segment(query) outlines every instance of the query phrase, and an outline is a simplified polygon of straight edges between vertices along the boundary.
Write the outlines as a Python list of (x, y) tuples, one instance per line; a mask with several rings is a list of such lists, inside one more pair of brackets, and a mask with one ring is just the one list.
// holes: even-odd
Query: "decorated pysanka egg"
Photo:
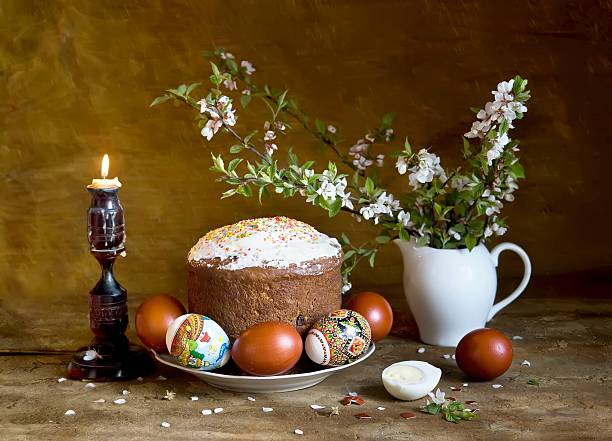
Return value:
[(169, 352), (182, 366), (207, 371), (216, 369), (226, 364), (230, 358), (230, 345), (228, 335), (215, 321), (203, 315), (195, 314), (186, 314), (175, 319), (169, 327), (166, 334), (166, 344)]
[(348, 364), (356, 360), (368, 350), (371, 342), (371, 329), (366, 319), (357, 312), (346, 309), (340, 309), (332, 312), (315, 323), (308, 333), (305, 342), (305, 349), (310, 359), (316, 363), (326, 366), (338, 366)]

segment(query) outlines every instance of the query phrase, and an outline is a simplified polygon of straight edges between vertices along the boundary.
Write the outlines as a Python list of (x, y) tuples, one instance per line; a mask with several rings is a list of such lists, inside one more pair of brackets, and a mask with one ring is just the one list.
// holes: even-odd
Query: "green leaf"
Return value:
[(173, 98), (172, 97), (168, 95), (161, 95), (163, 96), (156, 97), (152, 102), (149, 107), (152, 107), (163, 103), (168, 101)]
[(369, 257), (368, 261), (370, 266), (370, 267), (374, 267), (375, 263), (376, 254), (377, 254), (375, 250)]
[(383, 235), (376, 237), (376, 241), (381, 244), (384, 244), (389, 242), (391, 238), (388, 236)]
[(429, 237), (426, 235), (418, 238), (416, 242), (417, 247), (423, 247), (428, 245), (429, 243)]
[(221, 198), (222, 199), (224, 199), (232, 196), (236, 194), (236, 189), (231, 189), (222, 193)]
[(315, 118), (315, 125), (317, 129), (320, 134), (324, 134), (326, 130), (323, 122), (317, 118), (316, 120)]
[(434, 415), (438, 414), (439, 413), (441, 409), (441, 405), (434, 403), (430, 403), (423, 409), (428, 413)]
[(388, 113), (384, 115), (382, 119), (382, 128), (385, 129), (390, 127), (393, 123), (395, 115), (394, 113)]
[(342, 200), (340, 199), (336, 199), (330, 206), (328, 212), (330, 218), (336, 216), (339, 212), (341, 210), (342, 204)]
[(246, 108), (249, 104), (251, 101), (252, 97), (251, 95), (243, 94), (240, 98), (240, 102), (243, 108)]
[(404, 146), (406, 153), (407, 151), (410, 155), (412, 152), (411, 146), (410, 144), (407, 137), (406, 136)]
[(469, 140), (464, 137), (463, 138), (463, 145), (464, 157), (466, 158), (470, 157), (472, 153), (471, 148), (469, 141)]
[(504, 118), (498, 130), (498, 133), (501, 135), (508, 132), (509, 126), (509, 122), (505, 119)]
[(209, 79), (213, 85), (218, 86), (220, 85), (222, 81), (221, 78), (213, 74), (212, 73), (209, 77)]
[(184, 96), (187, 90), (187, 86), (183, 84), (181, 84), (177, 89), (177, 94), (181, 96)]
[(262, 199), (263, 197), (268, 195), (269, 194), (267, 189), (265, 185), (260, 187), (258, 193), (258, 197), (260, 205), (262, 204)]
[(540, 382), (539, 379), (535, 378), (530, 378), (529, 380), (528, 378), (527, 384), (530, 385), (540, 386)]
[(211, 67), (214, 75), (217, 77), (219, 77), (221, 75), (218, 67), (214, 62), (210, 62)]
[(235, 60), (228, 58), (227, 60), (226, 58), (226, 63), (232, 73), (234, 73), (234, 74), (238, 72), (238, 67), (236, 62), (235, 61)]
[(476, 107), (469, 107), (469, 108), (472, 112), (477, 114), (481, 109)]
[(399, 238), (404, 241), (408, 241), (410, 238), (410, 236), (408, 232), (403, 228), (402, 227), (399, 231)]
[(471, 251), (477, 244), (477, 239), (473, 235), (469, 234), (465, 237), (465, 244), (469, 251), (470, 250)]
[(366, 191), (369, 196), (372, 196), (375, 190), (375, 185), (373, 180), (369, 177), (367, 177), (365, 183), (365, 187)]
[(348, 250), (348, 251), (344, 253), (344, 260), (347, 260), (354, 256), (356, 253), (356, 251), (354, 250)]
[(243, 144), (248, 144), (253, 137), (254, 136), (258, 133), (258, 130), (255, 130), (245, 137), (243, 141), (245, 143)]
[(288, 92), (288, 90), (285, 90), (278, 98), (277, 103), (278, 101), (277, 108), (277, 112), (278, 112), (284, 108), (286, 104), (285, 98)]
[(455, 224), (452, 228), (457, 232), (461, 234), (464, 234), (466, 231), (466, 227), (462, 224)]
[(435, 202), (434, 203), (434, 210), (437, 216), (438, 217), (442, 217), (442, 207), (439, 203)]
[(511, 171), (516, 177), (517, 178), (525, 178), (525, 174), (523, 166), (518, 162), (516, 162), (510, 167)]
[(227, 169), (230, 172), (234, 171), (237, 167), (243, 160), (242, 158), (233, 158), (229, 163)]
[(244, 146), (240, 144), (235, 144), (230, 147), (230, 153), (235, 154), (240, 153), (244, 148)]
[(345, 245), (349, 245), (351, 243), (349, 238), (348, 237), (345, 233), (342, 233), (341, 236), (341, 240)]
[(201, 83), (193, 83), (187, 87), (185, 95), (189, 95), (193, 90), (201, 85)]
[(236, 189), (236, 193), (237, 193), (247, 198), (252, 196), (252, 191), (251, 187), (247, 184), (245, 184), (238, 186)]

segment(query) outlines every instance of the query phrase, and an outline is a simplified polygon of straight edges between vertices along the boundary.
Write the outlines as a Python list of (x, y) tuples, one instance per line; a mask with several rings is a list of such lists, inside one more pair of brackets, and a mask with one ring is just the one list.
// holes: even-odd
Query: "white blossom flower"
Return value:
[(462, 238), (461, 237), (460, 233), (459, 233), (451, 227), (448, 231), (448, 234), (456, 240), (458, 241)]
[(349, 150), (349, 155), (353, 156), (354, 160), (352, 162), (355, 167), (360, 170), (364, 170), (373, 164), (373, 161), (369, 159), (365, 156), (369, 148), (370, 144), (363, 139), (359, 139)]
[(349, 291), (352, 287), (352, 284), (349, 282), (347, 282), (347, 283), (343, 285), (342, 290), (342, 294), (344, 294)]
[(496, 222), (493, 222), (492, 226), (491, 224), (491, 229), (493, 233), (494, 233), (498, 236), (502, 236), (503, 235), (507, 232), (507, 228), (500, 225)]
[(392, 128), (388, 128), (390, 129), (386, 129), (385, 134), (385, 141), (388, 142), (390, 141), (392, 137), (394, 132)]
[(402, 156), (399, 156), (396, 163), (396, 167), (397, 169), (399, 174), (402, 175), (406, 173), (408, 168), (408, 164), (406, 158)]
[(363, 156), (361, 156), (357, 159), (353, 160), (353, 165), (355, 165), (357, 169), (361, 170), (365, 170), (374, 163), (372, 161)]
[(250, 62), (246, 60), (242, 60), (244, 61), (241, 61), (241, 67), (244, 68), (246, 76), (247, 75), (251, 75), (257, 70), (252, 66), (254, 65)]
[(328, 125), (327, 127), (327, 131), (330, 133), (335, 134), (337, 131), (336, 127), (332, 125)]
[(223, 84), (227, 89), (231, 91), (233, 90), (237, 90), (237, 85), (235, 80), (230, 76), (229, 78), (224, 79)]
[(209, 119), (206, 124), (202, 129), (201, 132), (202, 136), (206, 138), (209, 142), (210, 141), (220, 128), (222, 126), (222, 122), (219, 118), (219, 120)]
[(512, 92), (515, 80), (511, 80), (498, 83), (497, 90), (492, 91), (494, 98), (494, 102), (487, 102), (484, 107), (477, 114), (478, 121), (474, 122), (469, 132), (463, 135), (467, 138), (473, 138), (478, 137), (482, 139), (488, 131), (503, 119), (507, 121), (510, 128), (513, 128), (512, 124), (513, 120), (517, 118), (517, 112), (524, 113), (527, 111), (527, 107), (522, 103), (518, 101), (514, 101), (515, 98)]
[[(492, 216), (496, 213), (499, 213), (501, 208), (503, 207), (503, 203), (501, 201), (497, 200), (495, 196), (490, 194), (487, 198), (491, 204), (485, 209), (485, 214), (488, 216)], [(483, 196), (484, 198), (484, 194), (483, 192)], [(487, 191), (486, 189), (485, 192)]]
[(279, 121), (275, 121), (274, 125), (279, 131), (284, 132), (286, 128), (285, 124), (283, 122)]
[(463, 191), (466, 187), (470, 187), (472, 185), (472, 181), (470, 177), (466, 176), (459, 175), (455, 175), (451, 180), (450, 185), (453, 188), (459, 191)]
[(371, 205), (369, 206), (365, 206), (360, 208), (360, 213), (365, 220), (368, 220), (374, 217), (375, 217), (375, 213)]
[(266, 143), (265, 146), (266, 151), (269, 156), (272, 156), (274, 153), (278, 148), (276, 144), (272, 143)]
[(320, 187), (315, 191), (320, 195), (327, 201), (331, 202), (335, 201), (336, 197), (336, 186), (331, 182), (327, 180), (322, 182)]
[(484, 237), (485, 239), (493, 235), (493, 231), (492, 230), (488, 225), (485, 229), (484, 233)]
[(307, 169), (305, 170), (304, 171), (304, 176), (307, 178), (312, 178), (310, 177), (314, 176), (314, 170), (312, 169)]
[(499, 82), (496, 91), (491, 91), (495, 98), (495, 101), (512, 101), (513, 99), (512, 91), (514, 83), (514, 79), (510, 79), (512, 80)]
[(375, 138), (371, 133), (370, 135), (369, 133), (365, 135), (365, 139), (371, 143), (373, 143), (375, 142)]
[(251, 90), (249, 89), (245, 89), (241, 91), (242, 95), (251, 95)]
[(399, 201), (395, 200), (392, 194), (387, 195), (387, 192), (382, 192), (377, 198), (375, 202), (361, 208), (360, 213), (365, 220), (373, 219), (375, 224), (378, 224), (381, 215), (386, 215), (393, 216), (394, 211), (400, 210), (400, 205)]
[(228, 125), (233, 127), (236, 123), (235, 110), (231, 108), (231, 104), (228, 109), (224, 111), (223, 118), (223, 123)]
[(397, 214), (397, 220), (402, 223), (404, 227), (409, 227), (413, 225), (413, 223), (410, 219), (410, 213), (406, 211), (402, 210)]
[(264, 137), (264, 141), (270, 141), (276, 139), (276, 135), (274, 131), (270, 130), (269, 130), (265, 132)]
[(482, 121), (475, 121), (468, 132), (464, 134), (464, 137), (469, 138), (475, 138), (477, 137), (482, 139), (490, 129), (490, 124)]
[(236, 120), (235, 111), (232, 107), (232, 103), (230, 98), (226, 96), (221, 96), (217, 101), (215, 106), (211, 105), (204, 99), (197, 101), (201, 108), (201, 113), (205, 113), (210, 117), (201, 131), (202, 136), (206, 137), (209, 142), (222, 126), (224, 124), (231, 126), (236, 125)]
[(410, 168), (411, 173), (409, 176), (409, 181), (411, 186), (416, 189), (421, 184), (432, 182), (435, 177), (439, 177), (444, 180), (446, 177), (445, 173), (440, 164), (440, 159), (437, 155), (430, 153), (425, 149), (421, 149), (417, 154), (418, 162), (416, 166)]
[(232, 59), (234, 59), (235, 58), (233, 54), (228, 52), (221, 52), (221, 54), (220, 55), (223, 60)]
[(435, 393), (431, 392), (428, 393), (428, 396), (432, 399), (433, 403), (440, 405), (444, 405), (446, 401), (445, 396), (445, 392), (442, 391), (438, 388)]
[(354, 208), (354, 206), (351, 200), (351, 194), (349, 193), (347, 193), (342, 196), (342, 207), (346, 207), (351, 210), (355, 209)]
[(379, 167), (383, 167), (384, 163), (384, 154), (378, 154), (376, 158), (376, 165)]

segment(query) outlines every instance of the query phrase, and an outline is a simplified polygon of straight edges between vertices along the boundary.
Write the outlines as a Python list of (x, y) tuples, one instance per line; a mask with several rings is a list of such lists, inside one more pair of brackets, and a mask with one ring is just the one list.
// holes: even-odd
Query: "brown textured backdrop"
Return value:
[[(171, 106), (149, 109), (148, 104), (163, 88), (206, 78), (209, 72), (200, 52), (216, 44), (254, 63), (262, 80), (291, 89), (310, 113), (337, 124), (350, 141), (363, 135), (387, 111), (397, 112), (396, 131), (400, 138), (407, 134), (416, 146), (432, 146), (447, 165), (457, 161), (460, 138), (473, 117), (467, 106), (483, 104), (496, 82), (519, 73), (528, 78), (534, 98), (517, 134), (523, 141), (523, 156), (528, 178), (507, 210), (511, 227), (506, 239), (520, 244), (531, 254), (536, 275), (603, 272), (612, 268), (609, 183), (612, 70), (611, 2), (509, 1), (284, 1), (14, 1), (0, 1), (0, 198), (0, 349), (48, 347), (65, 349), (87, 340), (86, 294), (98, 276), (97, 263), (88, 255), (84, 215), (89, 201), (84, 186), (98, 173), (100, 157), (105, 151), (111, 154), (111, 174), (121, 177), (129, 236), (128, 258), (118, 263), (117, 275), (130, 291), (132, 308), (149, 293), (166, 291), (185, 296), (184, 260), (189, 247), (207, 230), (242, 218), (283, 213), (303, 220), (334, 236), (345, 230), (359, 240), (375, 231), (367, 225), (354, 225), (297, 201), (274, 199), (260, 207), (255, 200), (217, 199), (223, 188), (208, 171), (209, 147), (218, 150), (224, 146), (223, 135), (207, 146), (190, 122), (191, 113)], [(382, 255), (377, 269), (360, 268), (355, 277), (356, 286), (395, 284), (386, 292), (397, 306), (402, 304), (399, 287), (401, 264), (398, 252), (391, 245)], [(327, 155), (306, 137), (296, 148), (324, 162)], [(500, 274), (512, 277), (521, 272), (518, 261), (504, 257)], [(33, 323), (16, 331), (15, 323)]]

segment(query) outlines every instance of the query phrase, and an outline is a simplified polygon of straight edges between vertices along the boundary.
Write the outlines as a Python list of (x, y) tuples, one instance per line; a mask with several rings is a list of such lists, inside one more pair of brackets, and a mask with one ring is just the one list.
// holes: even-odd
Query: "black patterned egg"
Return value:
[(362, 355), (366, 353), (371, 343), (371, 329), (366, 319), (357, 312), (346, 309), (340, 309), (332, 312), (316, 322), (308, 332), (305, 342), (305, 347), (307, 354), (312, 361), (323, 366), (338, 366), (348, 364), (356, 360)]

